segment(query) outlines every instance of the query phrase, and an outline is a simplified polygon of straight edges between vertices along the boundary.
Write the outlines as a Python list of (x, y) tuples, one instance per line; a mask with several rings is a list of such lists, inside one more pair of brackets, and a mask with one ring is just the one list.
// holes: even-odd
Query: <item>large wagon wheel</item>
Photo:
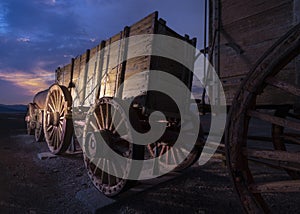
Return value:
[(57, 85), (55, 84), (50, 87), (46, 100), (46, 104), (44, 114), (44, 131), (45, 139), (48, 145), (49, 149), (52, 153), (57, 154), (65, 152), (68, 148), (70, 144), (72, 138), (73, 130), (73, 125), (72, 121), (71, 114), (72, 99), (70, 94), (66, 87)]
[[(101, 98), (89, 112), (83, 134), (83, 151), (84, 161), (90, 178), (97, 189), (107, 196), (114, 196), (133, 184), (127, 180), (126, 177), (131, 169), (130, 159), (140, 159), (144, 156), (143, 151), (144, 147), (133, 145), (132, 141), (132, 137), (129, 124), (130, 122), (122, 108), (115, 99), (107, 98)], [(119, 155), (126, 158), (129, 162), (124, 165), (105, 157), (106, 154), (115, 155)], [(105, 148), (104, 145), (107, 145), (110, 149)], [(115, 175), (122, 175), (119, 177)]]
[(29, 103), (27, 107), (27, 110), (25, 119), (27, 127), (27, 134), (29, 135), (33, 135), (35, 130), (35, 124), (36, 126), (35, 121), (36, 123), (35, 118), (35, 112), (36, 108), (34, 104), (33, 103)]
[[(147, 145), (147, 149), (148, 153), (145, 154), (153, 158), (158, 158), (160, 164), (171, 166), (174, 166), (174, 171), (181, 171), (191, 166), (198, 160), (200, 156), (202, 151), (202, 147), (204, 144), (204, 136), (202, 128), (200, 123), (200, 127), (197, 141), (194, 147), (187, 156), (186, 158), (182, 158), (186, 156), (183, 152), (183, 148), (175, 148), (173, 145), (177, 138), (176, 136), (181, 130), (182, 127), (185, 132), (189, 132), (190, 128), (193, 134), (194, 131), (193, 120), (188, 120), (181, 126), (177, 127), (172, 136), (166, 137), (173, 142), (165, 142), (164, 140), (160, 140), (154, 143)], [(159, 157), (162, 156), (169, 151), (170, 155), (166, 155), (163, 159)], [(145, 157), (148, 158), (150, 157)]]
[[(300, 190), (300, 180), (290, 180), (298, 177), (285, 175), (284, 171), (291, 175), (299, 174), (300, 168), (300, 153), (299, 142), (300, 121), (298, 116), (291, 112), (293, 119), (283, 117), (287, 116), (276, 111), (275, 115), (269, 110), (260, 110), (255, 105), (261, 94), (263, 94), (267, 87), (274, 87), (285, 93), (284, 97), (293, 96), (295, 100), (299, 99), (300, 93), (300, 88), (293, 85), (282, 79), (281, 71), (286, 72), (300, 53), (300, 25), (297, 25), (276, 43), (258, 62), (245, 81), (242, 85), (232, 105), (229, 116), (225, 138), (228, 164), (230, 173), (233, 178), (234, 185), (245, 211), (253, 213), (262, 212), (269, 212), (271, 207), (279, 205), (281, 202), (274, 202), (274, 198), (278, 197), (287, 192), (296, 192)], [(273, 143), (268, 147), (267, 142), (263, 142), (263, 138), (258, 142), (253, 141), (249, 136), (253, 121), (256, 121), (255, 126), (267, 123), (273, 127)], [(291, 146), (289, 145), (291, 137), (294, 144)], [(259, 170), (260, 165), (265, 167)], [(291, 131), (294, 134), (286, 134)], [(278, 170), (283, 170), (280, 174)]]

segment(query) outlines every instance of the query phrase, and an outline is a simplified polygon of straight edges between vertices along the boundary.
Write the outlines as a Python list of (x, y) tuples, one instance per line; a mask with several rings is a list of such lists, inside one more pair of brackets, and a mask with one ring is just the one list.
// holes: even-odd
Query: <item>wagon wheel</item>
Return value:
[(70, 144), (72, 138), (73, 130), (73, 125), (71, 117), (71, 111), (72, 99), (70, 94), (66, 87), (57, 85), (55, 84), (50, 87), (46, 100), (46, 105), (44, 113), (44, 126), (43, 124), (45, 139), (48, 145), (49, 149), (52, 153), (57, 154), (65, 152), (68, 148)]
[(162, 142), (157, 142), (153, 144), (149, 144), (147, 147), (148, 150), (151, 158), (155, 158), (163, 155), (168, 151), (170, 151), (171, 155), (166, 157), (165, 159), (159, 159), (160, 162), (165, 162), (161, 164), (171, 165), (175, 165), (174, 171), (181, 171), (191, 166), (199, 159), (201, 152), (200, 147), (199, 149), (196, 145), (183, 161), (179, 161), (178, 158), (179, 160), (178, 154), (179, 156), (182, 152), (180, 148), (175, 148), (167, 143), (160, 141)]
[[(285, 115), (278, 115), (278, 112), (274, 115), (270, 113), (270, 110), (266, 111), (259, 110), (255, 105), (261, 94), (263, 94), (267, 87), (275, 87), (287, 96), (294, 96), (294, 99), (299, 99), (300, 93), (299, 88), (281, 79), (280, 73), (287, 70), (289, 66), (293, 65), (291, 62), (299, 56), (300, 50), (300, 25), (297, 25), (276, 43), (272, 47), (258, 62), (245, 81), (242, 85), (231, 107), (225, 136), (226, 152), (229, 170), (234, 182), (235, 188), (241, 201), (245, 211), (253, 213), (262, 212), (269, 212), (272, 206), (276, 206), (281, 203), (274, 203), (273, 198), (288, 192), (297, 192), (300, 188), (300, 180), (293, 180), (288, 176), (285, 175), (284, 171), (291, 172), (294, 174), (300, 171), (300, 156), (299, 141), (294, 137), (294, 145), (288, 149), (282, 148), (289, 143), (287, 135), (283, 135), (283, 128), (287, 131), (292, 130), (293, 134), (299, 138), (300, 124), (299, 117), (295, 114), (293, 119), (287, 118), (283, 118)], [(277, 138), (280, 134), (280, 141), (273, 141), (269, 147), (266, 146), (266, 141), (262, 143), (262, 139), (258, 142), (251, 140), (249, 136), (253, 124), (256, 120), (260, 121), (255, 126), (267, 123), (273, 126), (273, 137)], [(281, 130), (275, 131), (279, 126)], [(264, 165), (264, 168), (257, 168)], [(282, 171), (283, 173), (277, 174)]]
[(43, 122), (43, 111), (41, 110), (35, 110), (37, 111), (36, 114), (37, 116), (36, 125), (34, 133), (36, 142), (40, 142), (43, 141), (44, 137)]
[[(201, 145), (203, 145), (204, 139), (203, 131), (201, 125), (200, 126), (199, 135), (196, 144), (192, 150), (187, 156), (187, 157), (183, 159), (184, 155), (185, 156), (182, 150), (184, 148), (176, 148), (173, 146), (175, 142), (169, 142), (159, 141), (155, 143), (149, 144), (147, 146), (148, 155), (151, 158), (155, 158), (163, 155), (168, 151), (170, 151), (170, 155), (166, 155), (165, 159), (159, 158), (159, 161), (163, 164), (171, 166), (171, 165), (175, 166), (174, 171), (181, 171), (193, 165), (199, 158), (202, 150)], [(186, 127), (193, 129), (192, 122), (193, 121), (187, 121)], [(180, 128), (178, 128), (177, 132), (180, 132)], [(185, 127), (185, 123), (184, 123), (182, 127)], [(188, 130), (184, 129), (186, 130), (184, 131), (190, 131)]]
[[(128, 188), (133, 183), (123, 178), (130, 172), (131, 167), (130, 159), (140, 159), (143, 155), (143, 147), (136, 146), (132, 144), (132, 138), (129, 123), (130, 123), (122, 108), (115, 99), (107, 98), (101, 98), (89, 112), (83, 135), (83, 153), (85, 165), (87, 169), (89, 177), (97, 189), (107, 196), (115, 196), (123, 190)], [(119, 164), (117, 161), (113, 161), (105, 155), (119, 155), (128, 159), (128, 163)], [(105, 148), (104, 145), (108, 146), (110, 149)], [(119, 177), (115, 175), (120, 175)]]
[(35, 110), (36, 108), (34, 104), (33, 103), (29, 103), (27, 109), (25, 120), (26, 121), (27, 133), (29, 135), (33, 135), (35, 130)]

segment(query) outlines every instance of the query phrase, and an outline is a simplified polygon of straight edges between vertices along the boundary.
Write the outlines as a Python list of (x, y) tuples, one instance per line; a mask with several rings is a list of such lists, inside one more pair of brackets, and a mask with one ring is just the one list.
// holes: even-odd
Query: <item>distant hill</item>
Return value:
[(25, 105), (8, 105), (0, 104), (0, 113), (4, 113), (17, 112), (26, 112), (27, 108), (27, 106)]

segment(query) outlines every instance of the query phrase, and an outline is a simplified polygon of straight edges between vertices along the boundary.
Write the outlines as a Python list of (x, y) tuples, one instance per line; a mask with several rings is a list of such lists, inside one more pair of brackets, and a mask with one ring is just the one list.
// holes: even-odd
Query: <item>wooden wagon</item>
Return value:
[[(201, 148), (196, 144), (188, 156), (181, 161), (177, 158), (183, 153), (178, 149), (172, 148), (181, 129), (183, 117), (179, 112), (178, 108), (172, 99), (164, 94), (150, 89), (154, 82), (168, 85), (168, 79), (156, 79), (148, 72), (154, 70), (162, 71), (171, 75), (183, 83), (185, 87), (190, 90), (180, 95), (180, 104), (188, 107), (184, 110), (189, 111), (189, 105), (190, 101), (193, 76), (190, 69), (176, 61), (160, 56), (151, 56), (151, 49), (154, 45), (154, 39), (142, 41), (142, 47), (150, 48), (147, 55), (126, 58), (132, 53), (138, 52), (140, 49), (133, 50), (126, 38), (142, 35), (163, 35), (173, 37), (192, 47), (196, 47), (196, 39), (190, 39), (188, 35), (182, 36), (168, 27), (163, 19), (158, 19), (158, 13), (155, 12), (129, 27), (125, 27), (124, 30), (72, 60), (70, 64), (56, 70), (56, 83), (47, 90), (37, 95), (38, 100), (43, 100), (44, 104), (41, 108), (44, 116), (43, 127), (45, 139), (51, 152), (58, 154), (65, 152), (69, 147), (72, 140), (78, 140), (83, 148), (84, 161), (90, 177), (96, 188), (109, 196), (116, 195), (132, 183), (124, 179), (124, 175), (115, 176), (111, 170), (118, 170), (119, 165), (103, 158), (95, 162), (95, 153), (105, 149), (98, 144), (106, 144), (121, 156), (135, 160), (151, 159), (165, 155), (170, 151), (170, 155), (163, 160), (165, 165), (181, 170), (193, 164), (200, 156)], [(155, 142), (150, 143), (146, 146), (136, 145), (128, 139), (132, 132), (129, 128), (129, 123), (133, 123), (133, 128), (143, 133), (151, 130), (149, 117), (153, 111), (163, 112), (166, 120), (154, 119), (156, 123), (160, 123), (166, 130), (162, 137), (158, 137)], [(190, 56), (194, 59), (195, 49), (180, 48), (172, 51), (178, 51), (182, 57)], [(130, 106), (130, 115), (127, 115), (120, 102), (131, 98), (135, 98)], [(97, 142), (97, 137), (101, 136), (105, 142)], [(197, 138), (197, 142), (201, 143), (201, 133)], [(134, 82), (126, 81), (134, 76)], [(188, 65), (193, 67), (193, 59)], [(40, 94), (47, 95), (45, 100)], [(183, 93), (179, 84), (178, 89)], [(110, 170), (103, 170), (107, 166)], [(99, 167), (100, 162), (103, 168)]]
[[(300, 34), (300, 0), (269, 1), (257, 0), (253, 1), (219, 0), (210, 2), (210, 42), (210, 50), (209, 54), (221, 80), (230, 109), (225, 137), (227, 159), (230, 173), (233, 179), (234, 185), (245, 211), (252, 213), (265, 212), (277, 212), (278, 210), (269, 210), (274, 203), (280, 204), (280, 201), (274, 202), (274, 198), (288, 192), (300, 192), (300, 174), (299, 132), (300, 128), (299, 106)], [(279, 176), (280, 170), (285, 171), (288, 176)], [(275, 168), (279, 171), (271, 171)], [(217, 95), (214, 100), (218, 101)]]

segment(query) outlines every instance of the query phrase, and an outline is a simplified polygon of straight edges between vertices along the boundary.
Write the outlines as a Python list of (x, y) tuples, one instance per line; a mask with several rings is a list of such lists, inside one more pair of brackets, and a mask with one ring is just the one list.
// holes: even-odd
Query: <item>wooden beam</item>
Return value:
[(248, 110), (248, 115), (255, 118), (281, 126), (286, 128), (290, 128), (295, 130), (300, 131), (300, 123), (296, 122), (286, 119), (278, 117), (263, 113), (254, 110), (250, 110), (249, 112)]
[(282, 181), (263, 183), (257, 184), (253, 184), (249, 186), (250, 191), (253, 193), (262, 193), (281, 192), (300, 192), (300, 180), (290, 180), (286, 181)]
[(278, 88), (289, 93), (293, 94), (297, 96), (300, 96), (300, 89), (294, 85), (284, 82), (281, 81), (276, 79), (277, 78), (271, 77), (269, 77), (264, 81), (268, 84)]
[(287, 135), (288, 134), (283, 134), (284, 141), (285, 140), (287, 140), (283, 143), (288, 143), (293, 144), (300, 145), (300, 139), (293, 136)]

